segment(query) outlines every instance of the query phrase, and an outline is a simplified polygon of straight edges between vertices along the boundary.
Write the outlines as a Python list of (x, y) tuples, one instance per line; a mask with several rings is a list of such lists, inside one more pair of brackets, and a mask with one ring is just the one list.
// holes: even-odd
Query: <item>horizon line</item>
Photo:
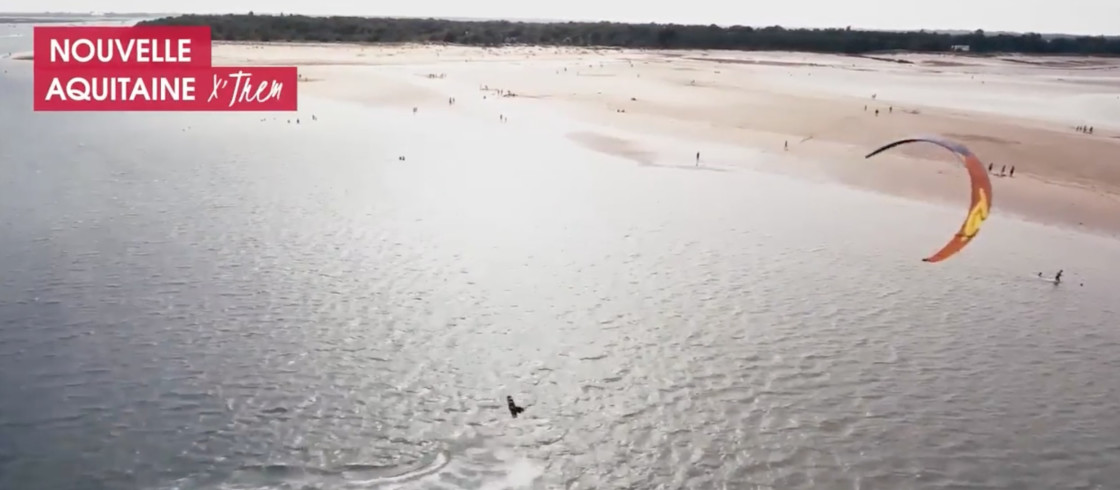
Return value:
[(1047, 32), (976, 29), (944, 29), (928, 28), (906, 29), (880, 29), (851, 26), (792, 26), (776, 24), (770, 25), (727, 24), (713, 23), (639, 22), (604, 20), (518, 18), (514, 17), (473, 17), (398, 15), (343, 15), (331, 14), (321, 15), (281, 12), (266, 12), (250, 11), (244, 12), (204, 13), (106, 12), (91, 11), (81, 12), (53, 11), (22, 12), (12, 11), (0, 11), (0, 18), (28, 18), (33, 19), (38, 16), (51, 17), (68, 16), (86, 18), (108, 17), (145, 18), (160, 18), (191, 15), (205, 16), (210, 15), (250, 15), (275, 16), (286, 15), (327, 18), (328, 17), (339, 17), (395, 19), (427, 19), (470, 22), (502, 21), (520, 23), (552, 24), (559, 23), (605, 23), (638, 25), (687, 26), (709, 26), (714, 25), (721, 28), (740, 27), (748, 27), (756, 29), (771, 27), (778, 27), (789, 30), (813, 30), (846, 29), (864, 32), (882, 32), (911, 33), (926, 32), (946, 34), (967, 34), (982, 31), (987, 35), (1021, 35), (1035, 34), (1052, 37), (1091, 37), (1118, 38), (1120, 34), (1077, 34), (1058, 32)]

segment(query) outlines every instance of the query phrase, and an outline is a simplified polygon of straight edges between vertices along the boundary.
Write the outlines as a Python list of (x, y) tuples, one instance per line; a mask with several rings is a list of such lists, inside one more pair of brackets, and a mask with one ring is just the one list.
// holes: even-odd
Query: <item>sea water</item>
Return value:
[[(169, 488), (1105, 488), (1120, 480), (1120, 335), (1116, 304), (1120, 242), (1001, 217), (997, 206), (979, 238), (961, 254), (939, 265), (918, 260), (942, 245), (959, 223), (961, 211), (753, 170), (771, 158), (760, 152), (721, 150), (704, 158), (723, 171), (690, 171), (692, 152), (655, 151), (658, 165), (645, 165), (581, 148), (565, 134), (583, 129), (544, 114), (511, 111), (509, 124), (438, 111), (361, 107), (303, 97), (300, 114), (219, 114), (31, 113), (30, 64), (2, 63), (9, 73), (0, 84), (0, 487), (24, 489)], [(513, 420), (503, 406), (507, 393), (529, 408)], [(1066, 269), (1058, 288), (1032, 276)]]

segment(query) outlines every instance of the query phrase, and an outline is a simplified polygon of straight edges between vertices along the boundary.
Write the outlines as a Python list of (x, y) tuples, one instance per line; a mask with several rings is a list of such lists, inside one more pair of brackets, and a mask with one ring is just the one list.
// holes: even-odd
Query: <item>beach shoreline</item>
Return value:
[[(769, 161), (752, 169), (812, 178), (909, 198), (966, 207), (968, 194), (967, 175), (946, 151), (915, 144), (866, 160), (862, 157), (872, 149), (898, 138), (934, 132), (968, 145), (993, 171), (993, 216), (1006, 212), (1029, 220), (1111, 235), (1120, 233), (1120, 164), (1113, 162), (1120, 153), (1120, 59), (1105, 57), (887, 53), (853, 55), (760, 51), (702, 51), (542, 46), (473, 47), (447, 44), (359, 44), (215, 41), (212, 56), (215, 65), (294, 65), (300, 67), (300, 95), (402, 110), (451, 110), (482, 119), (509, 117), (511, 124), (533, 124), (518, 111), (544, 111), (570, 119), (571, 125), (555, 127), (558, 136), (591, 149), (633, 160), (633, 154), (660, 166), (741, 166), (734, 162), (715, 162), (703, 157), (705, 146), (725, 145), (767, 153)], [(1000, 170), (1015, 168), (1014, 177), (999, 178)]]
[[(1120, 166), (1108, 161), (1120, 153), (1120, 60), (1108, 58), (891, 54), (905, 64), (866, 56), (756, 51), (642, 50), (528, 46), (490, 48), (417, 44), (377, 45), (238, 42), (214, 43), (215, 64), (294, 65), (301, 67), (301, 94), (375, 106), (459, 111), (487, 119), (529, 108), (569, 117), (574, 127), (556, 130), (571, 134), (579, 124), (596, 126), (626, 143), (593, 145), (593, 149), (625, 157), (639, 154), (659, 165), (693, 166), (695, 152), (701, 152), (701, 164), (717, 164), (702, 158), (704, 145), (728, 145), (772, 153), (771, 163), (753, 169), (821, 179), (889, 194), (961, 206), (963, 216), (968, 194), (966, 174), (946, 151), (914, 145), (865, 161), (865, 153), (896, 138), (935, 132), (966, 144), (998, 173), (1015, 166), (1015, 177), (993, 177), (995, 214), (1005, 211), (1033, 221), (1120, 235)], [(1080, 119), (1095, 127), (1092, 135), (1074, 129)], [(678, 141), (676, 149), (662, 148), (665, 137)], [(1069, 108), (1069, 100), (1089, 105)], [(526, 120), (510, 119), (514, 124), (533, 124)], [(574, 142), (588, 147), (587, 137)], [(1104, 98), (1109, 89), (1119, 95)]]

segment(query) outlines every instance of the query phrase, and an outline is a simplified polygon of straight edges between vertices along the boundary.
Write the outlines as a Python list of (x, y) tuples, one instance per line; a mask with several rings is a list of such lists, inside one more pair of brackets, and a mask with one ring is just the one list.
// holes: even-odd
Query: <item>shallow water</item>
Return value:
[[(959, 211), (753, 171), (766, 155), (748, 154), (729, 172), (706, 172), (637, 164), (576, 147), (545, 114), (511, 112), (510, 124), (471, 122), (436, 112), (381, 111), (303, 98), (299, 126), (285, 114), (30, 114), (29, 64), (0, 81), (0, 414), (0, 488), (397, 488), (1105, 488), (1120, 480), (1120, 333), (1116, 329), (1120, 242), (1016, 221), (995, 213), (976, 242), (955, 259), (935, 266), (917, 260), (940, 246), (959, 223)], [(507, 393), (529, 407), (524, 417), (511, 421), (502, 402)], [(1068, 282), (1057, 288), (1032, 276), (1063, 267)]]

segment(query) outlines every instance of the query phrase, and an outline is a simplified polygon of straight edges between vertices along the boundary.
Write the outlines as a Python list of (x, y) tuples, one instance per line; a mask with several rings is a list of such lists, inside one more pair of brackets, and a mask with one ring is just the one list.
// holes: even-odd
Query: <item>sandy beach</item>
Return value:
[[(302, 95), (402, 109), (402, 117), (412, 111), (451, 110), (494, 121), (504, 115), (510, 124), (532, 125), (535, 118), (518, 116), (519, 111), (545, 111), (573, 120), (573, 126), (550, 126), (579, 144), (645, 164), (694, 166), (696, 152), (701, 152), (699, 166), (730, 169), (743, 165), (731, 159), (704, 159), (705, 148), (716, 145), (757, 149), (774, 155), (757, 169), (839, 182), (901, 196), (941, 201), (964, 208), (968, 193), (966, 175), (945, 151), (915, 145), (866, 161), (862, 155), (893, 138), (936, 132), (965, 143), (993, 168), (995, 212), (1110, 234), (1120, 230), (1120, 59), (995, 57), (902, 54), (870, 57), (767, 52), (647, 51), (537, 47), (382, 46), (220, 43), (214, 47), (215, 64), (299, 65)], [(1015, 167), (1014, 178), (997, 176), (1003, 167)], [(577, 125), (591, 123), (603, 131), (576, 130)], [(302, 103), (301, 112), (312, 110), (314, 104)], [(1077, 126), (1094, 126), (1092, 135)]]

